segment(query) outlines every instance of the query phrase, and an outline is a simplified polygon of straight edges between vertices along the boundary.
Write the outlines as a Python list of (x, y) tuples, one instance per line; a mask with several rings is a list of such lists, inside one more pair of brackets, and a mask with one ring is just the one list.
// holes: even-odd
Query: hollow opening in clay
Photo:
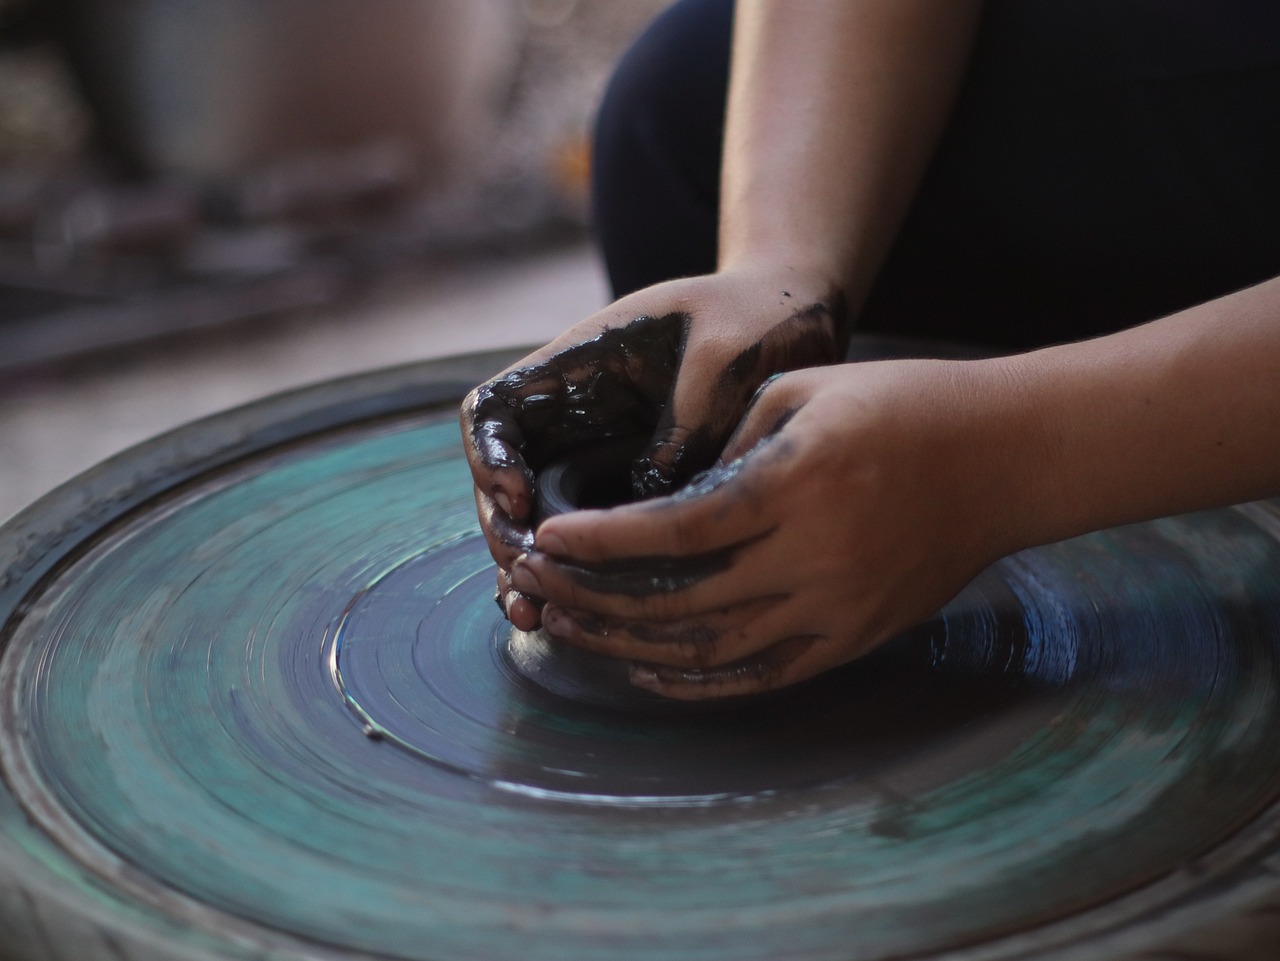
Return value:
[[(729, 699), (708, 705), (674, 701), (630, 685), (627, 663), (573, 647), (540, 631), (525, 633), (513, 628), (507, 641), (506, 657), (518, 672), (551, 693), (580, 703), (617, 710), (656, 714), (702, 712), (747, 702), (753, 699)], [(537, 474), (535, 499), (537, 521), (579, 509), (608, 508), (637, 500), (632, 480), (632, 466), (650, 440), (648, 434), (606, 439), (563, 452)]]
[(631, 476), (633, 464), (644, 448), (648, 439), (645, 435), (609, 439), (572, 449), (553, 460), (538, 474), (536, 482), (537, 519), (541, 520), (577, 509), (613, 507), (630, 502), (636, 498)]

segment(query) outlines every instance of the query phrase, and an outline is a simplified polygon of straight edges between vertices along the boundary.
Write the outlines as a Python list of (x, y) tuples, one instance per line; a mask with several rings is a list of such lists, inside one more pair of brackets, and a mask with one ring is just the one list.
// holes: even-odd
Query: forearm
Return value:
[(1025, 428), (1026, 449), (1008, 452), (1028, 499), (1018, 505), (1025, 543), (1050, 541), (1105, 526), (1280, 494), (1280, 282), (1279, 278), (1134, 329), (1097, 339), (1041, 350), (994, 362), (997, 375), (1009, 392), (1012, 429)]
[(737, 4), (721, 192), (720, 267), (764, 260), (830, 275), (856, 310), (884, 258), (947, 118), (963, 69), (981, 4), (976, 0), (742, 0)]

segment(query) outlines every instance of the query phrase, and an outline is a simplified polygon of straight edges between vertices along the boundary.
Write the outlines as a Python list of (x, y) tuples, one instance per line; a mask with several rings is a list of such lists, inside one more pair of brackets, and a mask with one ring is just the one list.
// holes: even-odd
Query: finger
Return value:
[(528, 517), (532, 503), (533, 475), (523, 456), (525, 437), (518, 415), (518, 402), (500, 388), (500, 380), (479, 386), (467, 395), (462, 405), (460, 417), (465, 453), (477, 488), (496, 501), (508, 516), (522, 520)]
[(634, 485), (638, 494), (647, 498), (670, 494), (697, 473), (711, 467), (731, 426), (750, 394), (749, 390), (717, 396), (713, 388), (723, 371), (724, 357), (714, 344), (701, 337), (690, 343), (690, 329), (687, 322), (681, 331), (678, 367), (656, 428), (649, 444), (636, 461), (633, 471)]
[(652, 431), (669, 397), (678, 362), (682, 333), (689, 320), (686, 314), (672, 313), (661, 316), (641, 315), (620, 326), (580, 327), (570, 332), (578, 339), (551, 345), (555, 350), (539, 365), (526, 371), (515, 371), (507, 378), (534, 375), (550, 382), (544, 390), (559, 403), (536, 419), (522, 412), (522, 422), (527, 421), (527, 441), (546, 433), (561, 446), (582, 440)]
[(507, 609), (507, 617), (514, 627), (522, 631), (536, 631), (541, 625), (541, 603), (538, 599), (529, 597), (516, 591), (508, 596)]
[(494, 499), (477, 488), (475, 492), (476, 507), (481, 530), (490, 553), (500, 568), (510, 570), (517, 557), (531, 549), (533, 545), (533, 530), (527, 525), (513, 521)]
[(759, 694), (808, 679), (840, 663), (840, 658), (829, 639), (820, 635), (802, 635), (782, 640), (760, 653), (726, 665), (707, 669), (680, 668), (654, 664), (634, 664), (630, 670), (630, 679), (634, 685), (674, 699), (697, 700)]
[(549, 362), (560, 374), (567, 387), (560, 422), (542, 438), (548, 455), (605, 438), (651, 436), (668, 402), (679, 358), (683, 332), (689, 322), (686, 314), (672, 313), (661, 316), (640, 315), (623, 326), (603, 330), (590, 340), (567, 349)]
[(522, 631), (536, 631), (541, 625), (541, 611), (543, 602), (539, 599), (522, 594), (511, 586), (509, 573), (500, 568), (497, 574), (497, 584), (494, 600), (513, 626)]
[(641, 621), (604, 617), (586, 611), (566, 609), (550, 604), (543, 610), (543, 627), (552, 636), (604, 656), (625, 660), (651, 662), (680, 667), (708, 668), (738, 660), (767, 646), (770, 639), (778, 636), (773, 625), (779, 621), (773, 610), (785, 606), (790, 596), (778, 594), (751, 600), (735, 606), (674, 621)]
[(646, 448), (636, 460), (632, 470), (632, 483), (636, 494), (642, 498), (659, 497), (675, 491), (697, 473), (708, 468), (714, 463), (723, 428), (707, 422), (694, 426), (676, 422), (672, 407), (668, 406)]
[(773, 529), (787, 479), (789, 465), (788, 448), (779, 438), (731, 464), (706, 472), (674, 495), (603, 510), (581, 510), (558, 515), (541, 523), (535, 534), (535, 549), (541, 553), (588, 569), (607, 563), (624, 573), (628, 564), (643, 562), (645, 567), (679, 566), (683, 558), (723, 551), (769, 534)]
[(638, 490), (648, 497), (672, 492), (696, 473), (710, 467), (761, 383), (776, 373), (832, 363), (838, 360), (837, 332), (842, 323), (835, 315), (843, 312), (834, 295), (826, 301), (819, 301), (794, 311), (733, 357), (727, 359), (720, 347), (722, 332), (707, 324), (694, 333), (686, 330), (681, 346), (681, 361), (672, 393), (650, 447), (637, 463), (636, 482)]
[(768, 532), (706, 553), (681, 556), (638, 556), (586, 566), (557, 560), (537, 551), (519, 557), (512, 568), (512, 584), (519, 590), (539, 596), (560, 607), (588, 611), (599, 616), (633, 620), (656, 621), (677, 620), (728, 607), (787, 589), (753, 550), (767, 542)]

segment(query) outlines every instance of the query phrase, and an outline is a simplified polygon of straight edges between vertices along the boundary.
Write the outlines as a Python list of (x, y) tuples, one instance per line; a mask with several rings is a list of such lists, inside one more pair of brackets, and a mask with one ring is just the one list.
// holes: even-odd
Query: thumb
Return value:
[(681, 337), (678, 364), (668, 397), (649, 443), (633, 464), (632, 478), (634, 493), (641, 499), (669, 494), (685, 484), (691, 477), (712, 465), (747, 398), (719, 390), (723, 361), (716, 350), (709, 350), (698, 343), (699, 337), (686, 326)]
[[(633, 466), (633, 486), (638, 497), (645, 498), (669, 494), (686, 484), (693, 476), (712, 467), (716, 462), (733, 459), (725, 449), (726, 439), (742, 433), (748, 415), (762, 397), (763, 387), (753, 393), (755, 382), (735, 377), (731, 366), (729, 374), (716, 377), (685, 376), (677, 381), (672, 400), (666, 407), (650, 443)], [(776, 381), (781, 375), (775, 374), (766, 384)], [(774, 394), (765, 409), (772, 410)]]
[(804, 403), (804, 396), (799, 388), (798, 377), (779, 374), (770, 378), (757, 390), (740, 422), (724, 446), (719, 458), (721, 463), (727, 463), (744, 456), (763, 441), (782, 430)]
[(695, 474), (711, 466), (717, 457), (718, 445), (706, 425), (692, 427), (674, 423), (674, 417), (664, 416), (648, 446), (633, 464), (632, 478), (634, 493), (642, 499), (669, 494), (681, 486)]
[(636, 495), (646, 497), (671, 493), (697, 473), (710, 468), (721, 455), (726, 440), (760, 396), (758, 388), (781, 373), (832, 364), (837, 356), (832, 310), (822, 301), (794, 313), (732, 357), (725, 357), (722, 339), (717, 339), (714, 328), (695, 331), (687, 328), (681, 346), (681, 359), (667, 404), (650, 445), (636, 463), (633, 478)]

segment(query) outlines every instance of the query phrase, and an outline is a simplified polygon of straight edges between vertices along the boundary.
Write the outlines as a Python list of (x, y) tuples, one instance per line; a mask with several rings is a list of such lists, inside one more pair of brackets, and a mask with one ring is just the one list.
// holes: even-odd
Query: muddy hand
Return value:
[(828, 287), (780, 269), (764, 275), (726, 273), (671, 282), (633, 294), (574, 328), (468, 395), (462, 407), (462, 436), (475, 483), (479, 517), (489, 548), (499, 566), (498, 601), (518, 628), (538, 627), (541, 599), (512, 587), (508, 575), (515, 559), (529, 549), (532, 536), (535, 474), (561, 451), (604, 438), (642, 434), (652, 438), (632, 471), (635, 494), (643, 498), (670, 492), (713, 463), (761, 383), (775, 373), (835, 361), (846, 340), (843, 299)]
[(840, 366), (783, 375), (764, 388), (724, 452), (727, 461), (673, 496), (603, 511), (582, 511), (550, 519), (537, 530), (534, 550), (516, 561), (511, 576), (516, 589), (544, 597), (543, 624), (551, 634), (595, 652), (632, 662), (632, 682), (672, 697), (697, 698), (747, 694), (799, 681), (856, 657), (936, 611), (987, 564), (1016, 546), (1016, 498), (1011, 491), (1021, 454), (980, 383), (978, 364), (901, 361)]

